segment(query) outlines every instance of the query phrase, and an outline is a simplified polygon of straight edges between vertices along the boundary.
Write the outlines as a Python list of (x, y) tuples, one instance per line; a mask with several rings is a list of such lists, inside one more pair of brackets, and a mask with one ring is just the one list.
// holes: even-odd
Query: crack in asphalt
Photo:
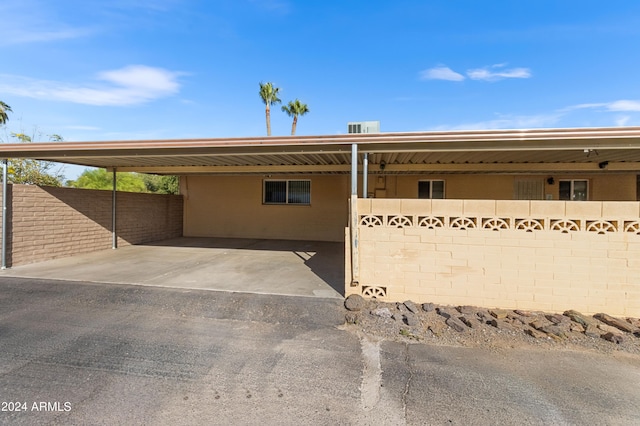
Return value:
[(409, 375), (405, 384), (405, 389), (402, 396), (402, 403), (403, 415), (406, 420), (407, 414), (407, 396), (409, 392), (410, 386), (413, 376), (413, 372), (411, 368), (410, 362), (409, 349), (409, 344), (405, 342), (405, 357), (404, 361), (407, 367), (407, 372), (408, 370)]
[(380, 356), (380, 341), (372, 341), (363, 336), (360, 337), (363, 361), (363, 371), (361, 389), (361, 398), (364, 411), (371, 411), (378, 403), (380, 399), (380, 390), (382, 375)]

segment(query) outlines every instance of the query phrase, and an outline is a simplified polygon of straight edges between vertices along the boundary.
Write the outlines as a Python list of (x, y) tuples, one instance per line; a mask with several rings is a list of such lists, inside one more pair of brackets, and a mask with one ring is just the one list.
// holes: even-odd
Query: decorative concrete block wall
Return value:
[[(36, 262), (109, 248), (112, 246), (112, 192), (108, 191), (34, 186), (30, 185), (8, 185), (8, 192), (8, 262), (10, 266)], [(182, 227), (183, 205), (182, 196), (170, 195), (117, 192), (117, 225), (118, 245), (138, 244), (182, 236)]]
[(358, 201), (359, 232), (359, 287), (346, 286), (346, 295), (354, 293), (389, 301), (433, 302), (443, 304), (527, 309), (561, 312), (570, 308), (589, 313), (605, 312), (615, 315), (640, 317), (640, 202), (584, 202), (538, 201), (366, 199)]

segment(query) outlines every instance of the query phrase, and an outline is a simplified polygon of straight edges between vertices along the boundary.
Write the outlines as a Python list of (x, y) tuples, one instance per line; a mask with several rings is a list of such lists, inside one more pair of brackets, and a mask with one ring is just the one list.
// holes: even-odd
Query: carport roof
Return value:
[(228, 138), (83, 142), (59, 142), (0, 144), (0, 158), (27, 158), (126, 171), (167, 174), (218, 173), (348, 173), (350, 169), (352, 144), (358, 144), (358, 153), (369, 153), (370, 173), (380, 172), (380, 163), (386, 164), (385, 173), (470, 172), (509, 172), (584, 171), (595, 170), (620, 171), (640, 170), (640, 127), (619, 127), (615, 128), (591, 128), (443, 131), (306, 136)]

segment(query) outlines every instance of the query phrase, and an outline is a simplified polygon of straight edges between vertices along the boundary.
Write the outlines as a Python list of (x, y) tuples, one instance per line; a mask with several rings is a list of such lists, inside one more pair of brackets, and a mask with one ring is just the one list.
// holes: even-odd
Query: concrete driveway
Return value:
[(340, 298), (344, 293), (344, 247), (343, 243), (298, 241), (183, 237), (144, 245), (128, 246), (27, 265), (16, 266), (0, 272), (0, 276), (50, 279), (74, 281), (141, 285), (182, 288), (302, 296)]

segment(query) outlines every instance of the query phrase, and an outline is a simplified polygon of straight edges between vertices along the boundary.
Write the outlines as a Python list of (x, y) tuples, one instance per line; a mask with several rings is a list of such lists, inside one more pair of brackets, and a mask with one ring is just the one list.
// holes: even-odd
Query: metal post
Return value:
[(359, 282), (359, 264), (358, 241), (358, 231), (357, 194), (357, 175), (358, 169), (357, 144), (352, 144), (352, 167), (351, 171), (352, 185), (352, 190), (350, 202), (350, 241), (351, 276), (351, 281), (350, 285), (353, 287), (358, 286)]
[(7, 175), (8, 163), (7, 159), (3, 159), (2, 162), (3, 169), (2, 174), (2, 229), (1, 256), (1, 269), (7, 269), (6, 252), (7, 242), (6, 242), (8, 233), (7, 232)]
[(364, 153), (363, 160), (363, 166), (362, 197), (364, 199), (368, 198), (368, 153)]
[(113, 168), (113, 180), (112, 203), (112, 249), (117, 249), (117, 243), (116, 222), (116, 207), (117, 181), (116, 168)]
[(352, 148), (351, 181), (351, 194), (357, 196), (357, 176), (358, 168), (357, 155), (358, 151), (357, 144), (352, 144)]

